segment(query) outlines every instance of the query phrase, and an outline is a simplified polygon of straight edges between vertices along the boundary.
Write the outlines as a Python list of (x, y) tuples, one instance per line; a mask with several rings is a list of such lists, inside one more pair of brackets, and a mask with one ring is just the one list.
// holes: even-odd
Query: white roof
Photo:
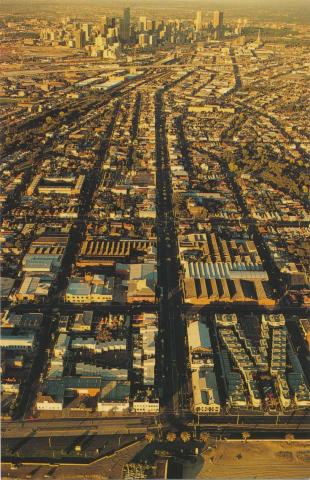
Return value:
[(198, 348), (203, 348), (210, 349), (212, 348), (210, 338), (209, 330), (207, 326), (203, 323), (199, 321), (193, 321), (188, 326), (188, 337), (189, 349), (192, 350)]
[(32, 348), (33, 346), (35, 334), (30, 334), (26, 336), (12, 336), (1, 336), (0, 339), (0, 346), (1, 348), (12, 347), (16, 347), (18, 350), (18, 347), (27, 347)]

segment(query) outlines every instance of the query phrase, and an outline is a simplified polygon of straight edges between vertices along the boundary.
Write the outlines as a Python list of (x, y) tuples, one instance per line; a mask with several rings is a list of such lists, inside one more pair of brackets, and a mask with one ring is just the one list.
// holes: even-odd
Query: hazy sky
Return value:
[(310, 2), (307, 0), (0, 0), (0, 4), (33, 4), (38, 3), (43, 5), (46, 4), (60, 4), (68, 6), (80, 3), (86, 4), (88, 3), (93, 5), (96, 4), (113, 6), (114, 5), (120, 6), (126, 4), (134, 6), (134, 5), (149, 4), (147, 5), (160, 3), (168, 6), (177, 4), (189, 6), (200, 5), (206, 8), (216, 5), (238, 6), (241, 5), (251, 6), (255, 5), (260, 6), (271, 6), (284, 9), (287, 7), (305, 5), (310, 12)]
[(310, 0), (0, 0), (0, 13), (2, 9), (2, 15), (8, 13), (13, 14), (22, 14), (27, 12), (28, 15), (35, 15), (36, 11), (42, 13), (47, 10), (51, 15), (53, 12), (53, 6), (55, 6), (54, 14), (58, 14), (65, 10), (68, 15), (72, 6), (72, 14), (79, 5), (83, 6), (84, 13), (88, 5), (94, 8), (98, 7), (98, 13), (102, 14), (104, 7), (116, 13), (125, 6), (130, 6), (134, 12), (136, 10), (140, 12), (144, 7), (146, 11), (159, 7), (161, 10), (167, 8), (167, 14), (177, 16), (172, 10), (179, 8), (181, 17), (182, 8), (188, 12), (201, 8), (208, 12), (217, 9), (222, 9), (227, 15), (226, 19), (232, 15), (243, 15), (255, 18), (255, 14), (257, 9), (257, 17), (267, 17), (272, 13), (270, 20), (275, 20), (292, 22), (296, 22), (304, 24), (310, 23)]

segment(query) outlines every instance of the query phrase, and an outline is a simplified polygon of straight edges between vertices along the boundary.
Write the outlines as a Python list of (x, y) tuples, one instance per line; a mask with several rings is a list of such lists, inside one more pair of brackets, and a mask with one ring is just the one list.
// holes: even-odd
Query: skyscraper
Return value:
[(202, 10), (198, 10), (196, 14), (195, 25), (196, 31), (201, 31), (203, 27), (203, 14)]
[(87, 43), (90, 39), (92, 27), (92, 25), (87, 23), (84, 23), (81, 28), (81, 30), (85, 32), (86, 39)]
[(139, 23), (140, 31), (145, 32), (147, 31), (147, 17), (143, 16), (139, 17)]
[(85, 31), (81, 30), (77, 30), (75, 33), (75, 48), (80, 49), (84, 48), (86, 44), (86, 35)]
[(213, 16), (213, 26), (215, 30), (215, 35), (216, 39), (220, 39), (223, 38), (224, 30), (223, 32), (223, 27), (224, 13), (221, 11), (214, 11)]
[(123, 29), (122, 34), (122, 38), (124, 41), (128, 41), (130, 38), (130, 8), (128, 7), (126, 8), (124, 8), (123, 15), (123, 25), (122, 23)]
[(144, 48), (144, 47), (148, 46), (149, 42), (149, 35), (145, 33), (140, 33), (138, 39), (139, 37), (139, 46)]
[(255, 43), (256, 43), (257, 47), (259, 47), (263, 45), (263, 43), (261, 39), (261, 31), (259, 28), (257, 39)]

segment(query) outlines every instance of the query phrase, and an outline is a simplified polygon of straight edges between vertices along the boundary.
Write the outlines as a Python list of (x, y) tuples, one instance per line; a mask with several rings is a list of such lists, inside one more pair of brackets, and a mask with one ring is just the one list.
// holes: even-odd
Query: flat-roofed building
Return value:
[(60, 333), (60, 334), (54, 347), (54, 356), (57, 358), (63, 358), (66, 354), (71, 340), (69, 335), (65, 333)]
[(192, 370), (197, 369), (208, 366), (213, 368), (213, 351), (211, 343), (209, 329), (204, 322), (200, 320), (188, 321), (187, 331), (189, 354), (190, 365)]
[(215, 374), (213, 370), (209, 369), (200, 369), (192, 372), (192, 383), (193, 397), (192, 408), (195, 413), (200, 413), (204, 414), (209, 413), (219, 413), (221, 408), (219, 398), (218, 388)]
[(79, 175), (78, 177), (70, 175), (71, 176), (61, 176), (57, 177), (49, 176), (44, 176), (38, 173), (34, 178), (27, 190), (27, 195), (43, 195), (56, 194), (63, 195), (76, 196), (80, 195), (85, 179), (85, 175)]
[(155, 284), (152, 280), (145, 278), (144, 279), (134, 280), (130, 280), (128, 285), (127, 300), (128, 303), (145, 302), (154, 303), (156, 300)]
[(114, 277), (104, 277), (104, 282), (99, 283), (89, 283), (79, 278), (72, 278), (69, 282), (65, 295), (65, 301), (71, 303), (100, 303), (111, 302), (113, 298), (114, 288)]
[(23, 351), (30, 352), (34, 350), (35, 344), (35, 333), (29, 333), (22, 335), (23, 334), (16, 335), (12, 334), (10, 335), (1, 333), (0, 342), (0, 346), (2, 350), (17, 351)]
[(22, 264), (22, 270), (26, 272), (38, 273), (43, 272), (52, 273), (56, 273), (60, 270), (62, 262), (63, 255), (51, 254), (26, 254), (23, 259)]
[(65, 301), (73, 303), (89, 303), (90, 301), (91, 289), (91, 285), (84, 281), (79, 279), (71, 279), (67, 288), (65, 296)]
[(100, 377), (102, 380), (121, 381), (127, 380), (128, 374), (128, 369), (112, 368), (107, 368), (88, 363), (78, 362), (75, 367), (76, 375), (85, 376), (96, 377)]
[(49, 378), (43, 383), (42, 388), (37, 397), (36, 405), (37, 411), (61, 411), (65, 406), (65, 399), (70, 400), (73, 398), (88, 398), (86, 397), (94, 398), (99, 395), (102, 381), (100, 377), (90, 376), (68, 376), (61, 378)]
[(294, 402), (296, 407), (301, 408), (310, 408), (310, 391), (307, 385), (306, 386), (304, 375), (296, 371), (288, 373), (287, 377), (289, 386), (292, 393)]
[(306, 341), (307, 342), (308, 350), (310, 350), (310, 319), (306, 318), (304, 318), (299, 320), (299, 325), (300, 323), (301, 330)]
[(85, 311), (82, 313), (75, 314), (74, 323), (71, 329), (72, 331), (83, 332), (89, 332), (91, 329), (93, 318), (93, 311)]
[(216, 313), (215, 316), (215, 321), (217, 326), (220, 327), (225, 327), (230, 326), (237, 325), (238, 319), (236, 314), (235, 313), (231, 314), (220, 314)]
[(47, 297), (49, 294), (51, 286), (52, 286), (53, 278), (52, 276), (43, 275), (39, 276), (28, 276), (24, 278), (19, 288), (14, 295), (17, 300), (34, 300), (40, 297)]
[(210, 352), (212, 352), (212, 349), (210, 337), (209, 330), (205, 323), (201, 321), (197, 320), (195, 321), (189, 322), (188, 327), (188, 339), (189, 347), (190, 351), (200, 350)]
[(155, 394), (154, 390), (148, 387), (147, 391), (139, 391), (133, 399), (132, 406), (132, 411), (139, 413), (159, 413), (159, 397)]
[(112, 381), (103, 382), (102, 385), (98, 400), (97, 409), (98, 412), (103, 412), (107, 413), (112, 412), (116, 412), (120, 413), (129, 411), (130, 381), (120, 381), (110, 380)]
[(15, 284), (15, 279), (1, 276), (1, 282), (0, 295), (1, 299), (7, 299), (10, 295), (13, 290), (14, 282)]
[(24, 314), (9, 313), (6, 315), (2, 316), (1, 321), (1, 328), (13, 328), (17, 327), (23, 330), (35, 330), (39, 328), (43, 320), (43, 314), (34, 312), (32, 313), (22, 313)]

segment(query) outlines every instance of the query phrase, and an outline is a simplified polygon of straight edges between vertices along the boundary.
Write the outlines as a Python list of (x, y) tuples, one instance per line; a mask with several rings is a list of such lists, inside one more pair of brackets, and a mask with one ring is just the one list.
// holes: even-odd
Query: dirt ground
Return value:
[(310, 442), (290, 441), (253, 441), (249, 440), (245, 443), (244, 441), (236, 442), (219, 442), (217, 448), (209, 451), (198, 459), (196, 463), (188, 463), (184, 464), (183, 478), (214, 479), (212, 478), (239, 479), (283, 479), (287, 478), (296, 479), (306, 479), (310, 478)]

